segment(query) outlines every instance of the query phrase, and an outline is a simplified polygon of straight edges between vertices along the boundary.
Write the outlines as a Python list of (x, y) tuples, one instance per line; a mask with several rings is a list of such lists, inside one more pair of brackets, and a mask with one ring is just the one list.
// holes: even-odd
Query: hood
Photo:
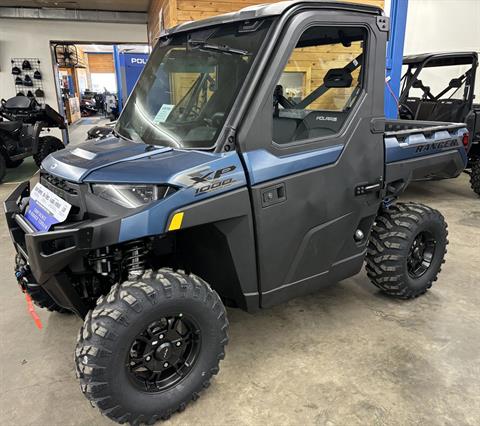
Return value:
[(51, 154), (42, 162), (42, 168), (49, 173), (63, 179), (77, 183), (86, 182), (129, 183), (164, 183), (172, 176), (182, 171), (208, 162), (215, 158), (213, 154), (196, 151), (179, 150), (168, 147), (161, 147), (127, 141), (117, 137), (112, 136), (104, 139), (88, 141), (79, 145), (69, 147)]

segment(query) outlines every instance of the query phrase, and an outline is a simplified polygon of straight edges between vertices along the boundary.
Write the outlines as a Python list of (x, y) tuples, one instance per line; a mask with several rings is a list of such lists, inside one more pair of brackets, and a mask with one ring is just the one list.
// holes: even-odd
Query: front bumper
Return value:
[(36, 231), (23, 215), (30, 193), (30, 182), (24, 182), (18, 186), (6, 200), (4, 206), (8, 228), (15, 248), (18, 254), (28, 266), (35, 279), (60, 306), (72, 310), (83, 318), (87, 312), (87, 308), (75, 290), (65, 271), (68, 265), (84, 256), (91, 250), (118, 242), (118, 233), (120, 225), (120, 218), (108, 219), (86, 220), (69, 224), (58, 224), (53, 231), (43, 232)]

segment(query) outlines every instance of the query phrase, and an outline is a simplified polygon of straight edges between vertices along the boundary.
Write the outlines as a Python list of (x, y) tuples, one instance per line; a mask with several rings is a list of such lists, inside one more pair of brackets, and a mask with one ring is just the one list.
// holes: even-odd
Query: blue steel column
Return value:
[(117, 45), (113, 45), (113, 52), (115, 72), (117, 89), (118, 104), (119, 112), (123, 109), (123, 97), (122, 88), (121, 69), (121, 65), (119, 49)]
[[(386, 76), (390, 78), (389, 84), (394, 94), (398, 99), (400, 88), (400, 82), (402, 66), (403, 53), (405, 36), (408, 4), (408, 0), (391, 0), (390, 17), (390, 39), (387, 46), (386, 71)], [(386, 86), (385, 89), (385, 114), (387, 118), (397, 118), (398, 112), (397, 102)]]

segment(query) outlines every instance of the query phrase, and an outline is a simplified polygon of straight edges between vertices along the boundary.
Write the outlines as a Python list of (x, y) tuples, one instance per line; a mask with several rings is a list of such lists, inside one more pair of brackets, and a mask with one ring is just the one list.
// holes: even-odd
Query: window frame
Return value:
[[(295, 41), (295, 43), (288, 53), (283, 58), (281, 70), (277, 70), (278, 77), (274, 80), (273, 89), (277, 85), (283, 73), (289, 67), (288, 63), (299, 41), (305, 33), (305, 32), (314, 27), (345, 27), (360, 28), (365, 31), (365, 36), (363, 50), (363, 62), (361, 66), (362, 70), (360, 80), (360, 89), (343, 123), (335, 134), (291, 141), (286, 143), (278, 143), (273, 140), (273, 106), (272, 104), (271, 125), (272, 133), (271, 144), (276, 150), (280, 151), (291, 148), (295, 148), (304, 145), (311, 145), (315, 143), (319, 143), (336, 138), (343, 134), (351, 123), (356, 111), (357, 111), (367, 93), (366, 89), (367, 87), (366, 74), (363, 70), (368, 69), (369, 63), (370, 47), (370, 30), (368, 24), (363, 23), (347, 22), (342, 21), (331, 23), (319, 21), (313, 21), (304, 26)], [(314, 110), (310, 110), (311, 112), (318, 111), (333, 112), (335, 113), (340, 111)]]

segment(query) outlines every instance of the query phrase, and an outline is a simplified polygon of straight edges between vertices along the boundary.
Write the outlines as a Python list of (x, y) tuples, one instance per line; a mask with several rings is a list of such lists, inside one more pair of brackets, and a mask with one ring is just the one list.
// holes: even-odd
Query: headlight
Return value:
[(176, 191), (174, 188), (169, 186), (146, 185), (106, 184), (92, 184), (92, 190), (94, 194), (104, 199), (115, 203), (127, 208), (136, 208), (154, 201), (164, 198)]

